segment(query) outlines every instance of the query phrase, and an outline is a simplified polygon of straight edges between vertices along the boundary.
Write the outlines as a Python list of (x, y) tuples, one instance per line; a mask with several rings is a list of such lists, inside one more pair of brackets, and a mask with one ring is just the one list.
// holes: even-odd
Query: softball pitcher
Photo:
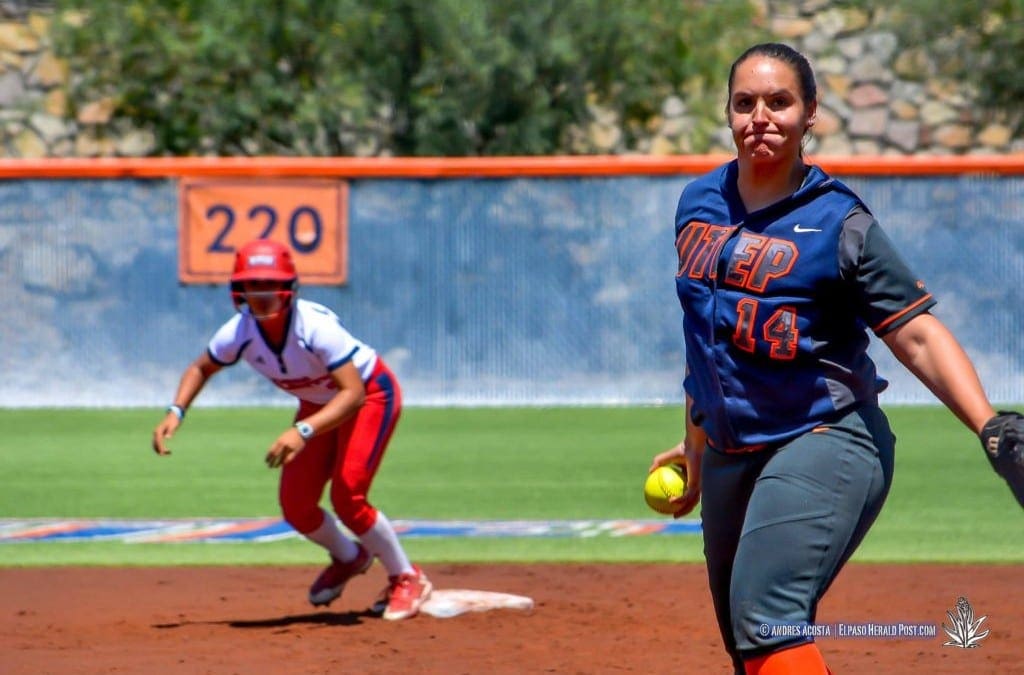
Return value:
[(670, 463), (685, 464), (690, 480), (686, 492), (676, 500), (678, 517), (692, 510), (701, 499), (706, 564), (719, 627), (736, 674), (830, 673), (812, 637), (796, 637), (784, 627), (814, 622), (819, 601), (876, 519), (892, 482), (894, 438), (877, 398), (886, 385), (867, 354), (869, 328), (969, 428), (991, 443), (990, 459), (1019, 495), (1022, 491), (1019, 415), (995, 413), (966, 354), (951, 333), (929, 311), (936, 301), (903, 261), (867, 207), (852, 190), (802, 159), (802, 141), (816, 118), (816, 84), (808, 60), (788, 46), (771, 43), (750, 47), (731, 67), (726, 111), (737, 152), (736, 159), (685, 186), (676, 212), (677, 293), (684, 312), (686, 431), (683, 443), (654, 457), (651, 468)]
[[(415, 616), (433, 588), (426, 575), (408, 559), (388, 518), (368, 502), (367, 495), (401, 412), (402, 398), (397, 379), (373, 349), (352, 336), (329, 308), (296, 297), (297, 275), (289, 249), (273, 240), (255, 240), (238, 250), (231, 280), (231, 295), (238, 312), (214, 334), (206, 351), (184, 370), (172, 405), (153, 432), (153, 447), (158, 455), (170, 455), (167, 443), (183, 420), (190, 405), (212, 375), (242, 359), (270, 381), (299, 400), (295, 421), (271, 445), (264, 459), (270, 468), (280, 467), (279, 500), (284, 518), (293, 528), (326, 550), (332, 560), (309, 588), (309, 601), (315, 606), (331, 604), (351, 578), (367, 571), (376, 556), (387, 569), (390, 583), (382, 598), (383, 619), (398, 620)], [(355, 542), (340, 531), (333, 516), (323, 511), (318, 504), (329, 481), (331, 506), (345, 527), (359, 538)]]

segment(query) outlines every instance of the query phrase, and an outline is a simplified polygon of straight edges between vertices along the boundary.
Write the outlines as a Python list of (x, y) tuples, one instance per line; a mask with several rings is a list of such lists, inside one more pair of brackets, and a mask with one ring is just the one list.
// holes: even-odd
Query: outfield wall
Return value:
[[(349, 276), (345, 287), (303, 287), (302, 295), (334, 307), (352, 332), (376, 347), (398, 373), (409, 405), (509, 405), (679, 402), (682, 367), (681, 315), (674, 293), (673, 213), (680, 190), (698, 171), (650, 171), (640, 174), (392, 176), (349, 177)], [(182, 368), (203, 349), (211, 333), (233, 310), (225, 287), (178, 284), (178, 176), (122, 172), (123, 177), (22, 174), (4, 163), (0, 171), (0, 251), (0, 360), (5, 376), (0, 388), (0, 406), (154, 406), (169, 403)], [(956, 333), (975, 360), (991, 398), (1004, 402), (1024, 402), (1024, 175), (1019, 171), (986, 174), (942, 172), (922, 177), (867, 171), (841, 177), (862, 194), (911, 264), (940, 300), (936, 312)], [(226, 370), (199, 399), (200, 405), (287, 404), (289, 400), (242, 368)], [(876, 343), (873, 351), (892, 386), (883, 399), (891, 403), (931, 403), (935, 400)]]

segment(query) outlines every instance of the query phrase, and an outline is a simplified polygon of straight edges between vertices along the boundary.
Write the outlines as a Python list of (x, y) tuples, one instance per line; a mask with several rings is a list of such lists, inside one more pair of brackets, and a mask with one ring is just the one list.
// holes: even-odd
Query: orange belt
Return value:
[(740, 454), (756, 452), (760, 451), (768, 447), (768, 443), (763, 443), (737, 447), (738, 448), (717, 449), (709, 438), (708, 441), (708, 446), (720, 452), (727, 454)]

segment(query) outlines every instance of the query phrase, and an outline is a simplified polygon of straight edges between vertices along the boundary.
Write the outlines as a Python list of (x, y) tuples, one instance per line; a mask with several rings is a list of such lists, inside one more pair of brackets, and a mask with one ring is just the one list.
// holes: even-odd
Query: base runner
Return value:
[[(158, 455), (170, 455), (167, 443), (183, 420), (189, 406), (212, 375), (242, 359), (272, 383), (299, 399), (295, 422), (273, 441), (264, 459), (270, 468), (280, 467), (279, 500), (284, 518), (294, 529), (329, 552), (331, 562), (309, 588), (309, 601), (315, 606), (327, 605), (340, 596), (348, 580), (367, 571), (376, 556), (388, 571), (389, 583), (379, 603), (385, 620), (399, 620), (415, 616), (433, 588), (423, 570), (410, 562), (388, 518), (368, 502), (367, 495), (403, 406), (398, 380), (372, 348), (352, 336), (329, 308), (296, 297), (297, 274), (288, 248), (272, 240), (255, 240), (238, 250), (231, 280), (231, 295), (238, 312), (215, 333), (204, 352), (184, 370), (172, 405), (153, 432), (153, 447)], [(346, 528), (357, 536), (356, 542), (344, 535), (333, 517), (318, 505), (329, 482), (332, 508)]]

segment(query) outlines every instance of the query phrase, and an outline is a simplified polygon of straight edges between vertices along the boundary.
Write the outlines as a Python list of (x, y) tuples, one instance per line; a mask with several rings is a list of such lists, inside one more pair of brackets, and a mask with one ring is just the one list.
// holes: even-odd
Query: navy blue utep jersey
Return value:
[(867, 354), (869, 328), (880, 337), (936, 304), (922, 282), (917, 280), (862, 201), (848, 187), (812, 166), (799, 190), (782, 201), (748, 214), (736, 188), (737, 166), (735, 160), (686, 185), (676, 212), (677, 292), (683, 309), (687, 373), (683, 386), (693, 400), (692, 414), (717, 449), (732, 450), (785, 441), (809, 430), (858, 402), (877, 402), (877, 394), (887, 386)]

